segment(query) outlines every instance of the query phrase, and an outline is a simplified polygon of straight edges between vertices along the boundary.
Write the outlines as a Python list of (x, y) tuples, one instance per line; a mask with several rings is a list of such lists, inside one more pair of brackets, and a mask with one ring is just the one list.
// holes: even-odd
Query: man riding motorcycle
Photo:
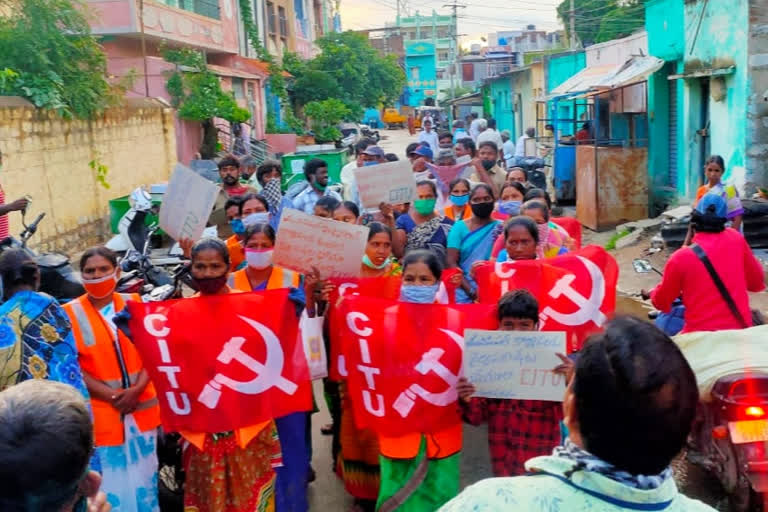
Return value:
[(691, 246), (682, 247), (671, 256), (665, 266), (661, 283), (650, 292), (643, 291), (643, 296), (649, 297), (656, 308), (663, 312), (669, 312), (676, 298), (681, 297), (685, 306), (685, 321), (682, 333), (698, 331), (713, 331), (748, 328), (754, 324), (749, 306), (748, 291), (756, 292), (764, 289), (765, 285), (762, 267), (751, 251), (745, 239), (738, 231), (726, 227), (727, 205), (723, 198), (714, 194), (707, 194), (701, 200), (692, 214), (691, 223), (694, 235)]

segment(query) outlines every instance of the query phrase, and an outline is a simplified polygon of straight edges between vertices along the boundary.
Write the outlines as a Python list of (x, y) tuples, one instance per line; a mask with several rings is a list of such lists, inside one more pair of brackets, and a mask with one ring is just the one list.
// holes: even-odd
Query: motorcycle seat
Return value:
[(729, 401), (738, 403), (743, 400), (754, 402), (754, 397), (763, 397), (768, 403), (768, 373), (760, 372), (742, 372), (728, 375), (717, 380), (714, 385), (712, 391), (713, 398), (722, 401)]

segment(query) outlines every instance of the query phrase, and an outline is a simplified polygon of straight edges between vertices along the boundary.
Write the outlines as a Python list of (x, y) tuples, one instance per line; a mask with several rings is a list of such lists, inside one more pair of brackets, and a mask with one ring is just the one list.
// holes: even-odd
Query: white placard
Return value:
[(294, 209), (285, 209), (282, 214), (273, 255), (274, 264), (286, 268), (305, 274), (310, 272), (313, 266), (318, 269), (323, 279), (334, 277), (359, 277), (368, 234), (368, 227), (346, 223), (309, 215)]
[(416, 184), (411, 163), (407, 160), (404, 160), (355, 168), (354, 173), (361, 203), (364, 208), (377, 208), (382, 202), (390, 204), (400, 204), (413, 201), (416, 197)]
[(201, 236), (210, 216), (220, 190), (218, 186), (178, 162), (173, 172), (162, 202), (159, 214), (159, 225), (170, 237), (176, 240), (187, 238), (198, 240)]
[(474, 396), (492, 398), (562, 401), (565, 390), (565, 378), (551, 371), (562, 362), (555, 353), (566, 353), (566, 337), (564, 332), (514, 331), (488, 331), (467, 329), (465, 333), (464, 371), (468, 380), (474, 384), (476, 391)]

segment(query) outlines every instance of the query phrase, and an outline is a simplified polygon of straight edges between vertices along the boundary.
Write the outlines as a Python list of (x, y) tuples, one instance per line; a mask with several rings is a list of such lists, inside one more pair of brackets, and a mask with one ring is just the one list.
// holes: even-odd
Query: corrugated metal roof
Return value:
[(639, 82), (646, 81), (649, 76), (658, 70), (664, 65), (664, 61), (655, 57), (633, 57), (620, 66), (595, 66), (586, 68), (570, 78), (551, 92), (550, 96), (562, 96), (588, 92), (592, 90), (621, 87)]

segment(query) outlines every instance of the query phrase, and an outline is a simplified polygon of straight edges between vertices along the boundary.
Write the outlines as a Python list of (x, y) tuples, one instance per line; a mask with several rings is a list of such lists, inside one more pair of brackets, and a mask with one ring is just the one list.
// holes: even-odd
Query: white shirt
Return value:
[(473, 141), (477, 142), (477, 139), (480, 132), (479, 129), (479, 125), (481, 120), (484, 120), (481, 118), (477, 118), (479, 119), (474, 119), (471, 123), (469, 129), (469, 134)]
[(340, 180), (343, 185), (344, 195), (344, 200), (351, 200), (350, 198), (352, 194), (352, 187), (356, 185), (354, 175), (354, 171), (357, 167), (357, 160), (355, 159), (343, 166), (340, 172)]
[(429, 132), (423, 131), (419, 134), (418, 141), (420, 143), (424, 143), (428, 144), (433, 153), (433, 157), (437, 156), (439, 149), (439, 141), (438, 136), (436, 131), (432, 130)]
[(516, 144), (510, 139), (503, 143), (502, 150), (502, 156), (509, 165), (515, 155), (516, 151)]
[(481, 143), (487, 141), (491, 141), (496, 144), (497, 150), (501, 150), (503, 146), (503, 142), (501, 136), (499, 132), (493, 129), (488, 128), (482, 132), (477, 136), (476, 145), (479, 150), (479, 148)]
[(527, 135), (523, 135), (518, 138), (516, 145), (515, 153), (514, 157), (521, 157), (519, 158), (525, 157), (525, 145), (526, 141), (529, 137)]

